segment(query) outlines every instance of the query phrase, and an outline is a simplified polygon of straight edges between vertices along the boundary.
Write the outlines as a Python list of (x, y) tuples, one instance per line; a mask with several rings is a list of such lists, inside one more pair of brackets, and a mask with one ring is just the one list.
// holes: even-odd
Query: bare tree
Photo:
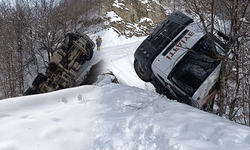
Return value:
[(82, 32), (87, 25), (94, 24), (96, 19), (98, 20), (98, 17), (93, 19), (92, 15), (100, 10), (101, 4), (96, 5), (94, 2), (102, 2), (99, 0), (44, 0), (2, 0), (0, 3), (0, 34), (1, 32), (0, 49), (1, 59), (0, 72), (1, 76), (0, 80), (2, 92), (0, 98), (5, 98), (17, 96), (20, 94), (24, 93), (24, 91), (30, 83), (30, 81), (27, 77), (34, 79), (37, 73), (46, 68), (51, 56), (59, 47), (65, 33), (70, 32), (74, 29), (81, 28)]
[[(18, 96), (18, 94), (23, 92), (24, 90), (24, 64), (23, 57), (24, 51), (23, 47), (24, 43), (24, 35), (26, 28), (27, 23), (26, 25), (25, 19), (26, 15), (24, 9), (23, 10), (24, 7), (20, 5), (20, 1), (16, 0), (15, 3), (11, 3), (7, 1), (3, 1), (1, 6), (0, 9), (2, 17), (3, 25), (1, 31), (3, 38), (3, 43), (1, 52), (3, 53), (3, 60), (2, 58), (3, 64), (3, 69), (2, 74), (7, 78), (3, 79), (3, 84), (6, 96), (4, 97), (9, 97)], [(15, 7), (12, 6), (15, 5)]]

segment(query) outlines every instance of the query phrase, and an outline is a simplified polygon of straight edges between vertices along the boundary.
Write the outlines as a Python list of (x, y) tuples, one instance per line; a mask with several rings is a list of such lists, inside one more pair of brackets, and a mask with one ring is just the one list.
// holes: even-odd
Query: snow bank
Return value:
[(245, 150), (250, 149), (250, 132), (249, 127), (244, 126), (234, 123), (222, 118), (199, 110), (184, 104), (169, 100), (165, 97), (153, 92), (136, 87), (125, 85), (111, 83), (112, 77), (109, 75), (103, 75), (99, 81), (93, 85), (89, 85), (43, 94), (8, 99), (0, 101), (0, 122), (1, 124), (0, 129), (1, 137), (0, 150), (5, 150), (12, 149), (21, 150), (34, 149), (38, 150), (51, 149), (55, 150), (84, 149), (109, 150), (113, 149), (120, 150), (150, 150), (154, 149), (165, 150), (202, 150), (200, 149)]

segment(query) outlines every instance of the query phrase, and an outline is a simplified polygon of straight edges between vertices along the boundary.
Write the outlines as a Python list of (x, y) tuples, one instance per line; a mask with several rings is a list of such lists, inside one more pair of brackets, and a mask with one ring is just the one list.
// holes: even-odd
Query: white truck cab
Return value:
[[(225, 45), (215, 36), (211, 34), (210, 38), (201, 27), (194, 23), (192, 19), (180, 12), (176, 12), (170, 16), (163, 22), (158, 25), (152, 30), (150, 34), (141, 44), (135, 52), (134, 57), (135, 57), (134, 66), (137, 74), (144, 82), (150, 82), (155, 86), (157, 91), (179, 101), (201, 109), (203, 106), (208, 104), (218, 90), (218, 86), (221, 64), (219, 59), (219, 55), (225, 55)], [(213, 51), (212, 47), (211, 36), (215, 42), (216, 52)], [(228, 52), (228, 57), (232, 58), (232, 52)]]

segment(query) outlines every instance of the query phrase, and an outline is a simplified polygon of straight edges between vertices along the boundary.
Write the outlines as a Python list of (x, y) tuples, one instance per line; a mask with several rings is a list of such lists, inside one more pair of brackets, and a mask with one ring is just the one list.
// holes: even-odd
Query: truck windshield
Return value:
[(213, 39), (215, 43), (216, 52), (213, 51), (212, 47), (212, 43), (209, 37), (205, 35), (206, 36), (204, 36), (190, 49), (192, 50), (198, 55), (205, 55), (205, 56), (210, 58), (213, 59), (218, 59), (218, 55), (220, 54), (221, 55), (225, 55), (225, 47), (226, 47), (219, 39), (214, 36), (213, 35)]
[(211, 45), (211, 41), (207, 38), (203, 38), (195, 44), (176, 65), (172, 70), (172, 71), (168, 77), (168, 79), (172, 81), (176, 85), (191, 97), (192, 97), (195, 92), (206, 79), (213, 71), (219, 64), (219, 61), (215, 58), (217, 58), (215, 54), (216, 53), (213, 53)]

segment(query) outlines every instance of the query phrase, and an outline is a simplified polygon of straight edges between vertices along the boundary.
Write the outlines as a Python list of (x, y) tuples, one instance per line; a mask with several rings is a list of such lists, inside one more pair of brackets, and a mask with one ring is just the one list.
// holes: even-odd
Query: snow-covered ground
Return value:
[[(103, 39), (103, 44), (100, 52), (95, 50), (94, 57), (89, 64), (92, 65), (103, 59), (104, 66), (102, 72), (113, 72), (121, 84), (117, 84), (110, 82), (114, 77), (110, 75), (100, 75), (97, 82), (92, 85), (87, 85), (44, 94), (7, 99), (0, 101), (0, 150), (109, 150), (250, 150), (250, 128), (245, 126), (234, 123), (220, 117), (177, 102), (170, 100), (163, 96), (155, 93), (154, 88), (149, 84), (141, 81), (136, 75), (133, 68), (133, 54), (135, 50), (144, 38), (136, 38), (128, 39), (119, 37), (111, 30), (99, 33)], [(92, 39), (96, 35), (90, 35)]]

